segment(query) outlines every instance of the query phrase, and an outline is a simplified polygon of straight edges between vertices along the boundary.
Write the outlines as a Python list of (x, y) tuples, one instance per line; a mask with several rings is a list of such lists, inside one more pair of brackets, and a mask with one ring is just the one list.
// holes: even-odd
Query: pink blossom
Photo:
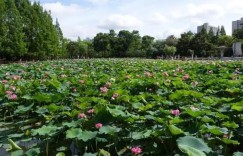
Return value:
[(148, 91), (151, 92), (154, 90), (151, 88), (150, 87)]
[(75, 94), (77, 92), (76, 88), (73, 88), (72, 92), (73, 91)]
[(94, 109), (90, 109), (86, 112), (89, 114), (93, 114), (95, 110)]
[(79, 80), (80, 85), (81, 84), (84, 84), (85, 81), (83, 80)]
[(8, 95), (12, 95), (14, 93), (11, 91), (6, 91), (5, 93)]
[(175, 110), (171, 110), (171, 114), (175, 115), (176, 116), (180, 115), (180, 111), (177, 109)]
[(183, 77), (183, 80), (188, 80), (189, 78), (189, 74), (185, 74)]
[(135, 147), (131, 148), (131, 153), (135, 155), (137, 155), (141, 153), (142, 153), (142, 149), (141, 148), (137, 146), (138, 147)]
[(96, 125), (95, 123), (95, 126), (97, 129), (102, 128), (103, 125), (101, 123), (97, 123)]
[(21, 76), (15, 75), (14, 75), (10, 77), (14, 80), (18, 80), (21, 79)]
[(150, 72), (145, 72), (145, 76), (148, 77), (152, 76)]
[(101, 87), (100, 89), (101, 93), (107, 93), (108, 89), (107, 87)]
[(86, 118), (87, 117), (86, 114), (82, 113), (80, 113), (79, 115), (78, 113), (78, 118)]
[(163, 76), (168, 77), (169, 76), (168, 72), (163, 72)]
[(178, 75), (175, 73), (172, 75), (175, 77)]
[(110, 82), (106, 82), (106, 85), (105, 83), (104, 87), (109, 88), (111, 87), (111, 83)]
[(17, 95), (15, 94), (10, 94), (12, 95), (8, 95), (8, 98), (11, 100), (16, 100), (17, 99)]
[(2, 83), (5, 84), (9, 81), (6, 80), (2, 80)]
[(119, 95), (118, 93), (114, 93), (112, 97), (113, 100), (117, 99)]

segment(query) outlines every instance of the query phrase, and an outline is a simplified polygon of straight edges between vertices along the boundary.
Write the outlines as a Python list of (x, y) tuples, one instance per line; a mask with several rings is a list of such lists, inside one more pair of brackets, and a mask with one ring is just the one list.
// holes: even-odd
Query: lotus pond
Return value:
[(239, 61), (175, 61), (132, 59), (91, 59), (89, 60), (68, 60), (2, 65), (0, 67), (0, 152), (4, 155), (18, 156), (20, 155), (33, 156), (37, 155), (58, 156), (82, 155), (87, 156), (122, 156), (141, 155), (145, 156), (174, 155), (204, 156), (229, 155), (241, 156), (243, 151), (243, 63)]

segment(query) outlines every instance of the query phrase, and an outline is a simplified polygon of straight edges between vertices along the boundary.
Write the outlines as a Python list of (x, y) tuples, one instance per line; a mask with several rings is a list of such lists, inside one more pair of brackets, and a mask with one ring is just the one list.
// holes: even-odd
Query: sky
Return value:
[(242, 11), (243, 9), (243, 5), (242, 0), (31, 0), (34, 1), (39, 1), (45, 10), (50, 10), (54, 22), (57, 17), (65, 37), (76, 41), (79, 35), (80, 39), (93, 38), (98, 32), (108, 33), (110, 29), (114, 29), (117, 33), (121, 30), (138, 30), (141, 36), (148, 35), (155, 37), (157, 39), (163, 39), (170, 35), (174, 35), (180, 37), (181, 33), (189, 31), (196, 33), (197, 26), (201, 25), (206, 22), (213, 26), (224, 26), (227, 34), (231, 36), (232, 30), (232, 21), (239, 20), (243, 15)]

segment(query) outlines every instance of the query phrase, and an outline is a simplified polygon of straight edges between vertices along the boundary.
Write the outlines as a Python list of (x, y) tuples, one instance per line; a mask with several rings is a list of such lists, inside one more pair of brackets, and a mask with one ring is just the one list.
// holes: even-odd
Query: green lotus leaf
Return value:
[(79, 128), (71, 128), (73, 129), (69, 129), (66, 133), (66, 137), (67, 139), (71, 139), (78, 138), (78, 137), (81, 133), (83, 131)]
[(75, 139), (73, 138), (84, 141), (85, 142), (96, 137), (97, 133), (98, 132), (86, 131), (82, 131), (81, 129), (77, 128), (71, 128), (73, 129), (69, 129), (66, 133), (66, 138), (69, 139)]
[(173, 135), (177, 135), (185, 133), (184, 132), (184, 131), (177, 127), (173, 125), (169, 125), (168, 127), (169, 129), (172, 134)]
[(230, 122), (228, 121), (226, 122), (225, 122), (221, 125), (228, 127), (229, 128), (233, 128), (234, 129), (239, 127), (239, 125), (234, 122)]
[(131, 132), (132, 139), (136, 140), (143, 139), (150, 137), (151, 133), (152, 135), (152, 130), (143, 130), (145, 131), (137, 132)]
[(35, 105), (33, 104), (32, 104), (28, 106), (24, 106), (22, 105), (18, 106), (16, 110), (13, 112), (17, 114), (19, 113), (22, 114), (28, 112), (30, 109), (31, 111), (31, 108)]
[(189, 136), (183, 136), (185, 137), (181, 137), (177, 139), (177, 144), (180, 150), (184, 153), (188, 154), (190, 156), (206, 156), (205, 152), (206, 153), (208, 153), (212, 151), (211, 148), (209, 148), (207, 144), (201, 139), (195, 137)]
[(102, 149), (100, 149), (98, 155), (101, 156), (111, 156), (109, 152)]
[(120, 128), (118, 128), (114, 126), (103, 126), (103, 127), (99, 129), (99, 133), (102, 134), (113, 134), (120, 131)]
[(59, 152), (55, 155), (58, 156), (65, 156), (65, 153), (61, 152)]
[(236, 140), (232, 140), (227, 138), (222, 138), (224, 139), (220, 139), (226, 144), (230, 144), (237, 145), (241, 144)]
[(40, 148), (32, 148), (28, 150), (24, 155), (25, 156), (33, 156), (41, 154), (40, 153)]
[(33, 136), (38, 135), (43, 136), (47, 136), (45, 135), (49, 136), (53, 135), (58, 129), (61, 129), (58, 127), (53, 125), (51, 126), (47, 126), (45, 125), (40, 128), (38, 129), (35, 129), (31, 131)]
[(39, 93), (35, 94), (33, 98), (39, 102), (52, 102), (52, 97), (53, 95), (45, 93)]
[(89, 153), (84, 153), (84, 155), (82, 156), (97, 156), (97, 154)]
[(243, 153), (241, 152), (234, 152), (233, 156), (243, 156)]

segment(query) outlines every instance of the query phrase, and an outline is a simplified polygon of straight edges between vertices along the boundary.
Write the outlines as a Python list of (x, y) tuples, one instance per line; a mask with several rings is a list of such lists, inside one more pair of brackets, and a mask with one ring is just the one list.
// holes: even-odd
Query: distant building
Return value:
[(206, 29), (207, 34), (210, 30), (211, 29), (212, 29), (215, 36), (218, 30), (218, 27), (211, 26), (207, 23), (205, 23), (202, 25), (197, 27), (197, 33), (201, 32), (201, 31), (204, 26), (205, 31)]
[(233, 34), (235, 30), (242, 29), (243, 27), (243, 18), (242, 18), (239, 20), (233, 21), (232, 24), (232, 34)]

